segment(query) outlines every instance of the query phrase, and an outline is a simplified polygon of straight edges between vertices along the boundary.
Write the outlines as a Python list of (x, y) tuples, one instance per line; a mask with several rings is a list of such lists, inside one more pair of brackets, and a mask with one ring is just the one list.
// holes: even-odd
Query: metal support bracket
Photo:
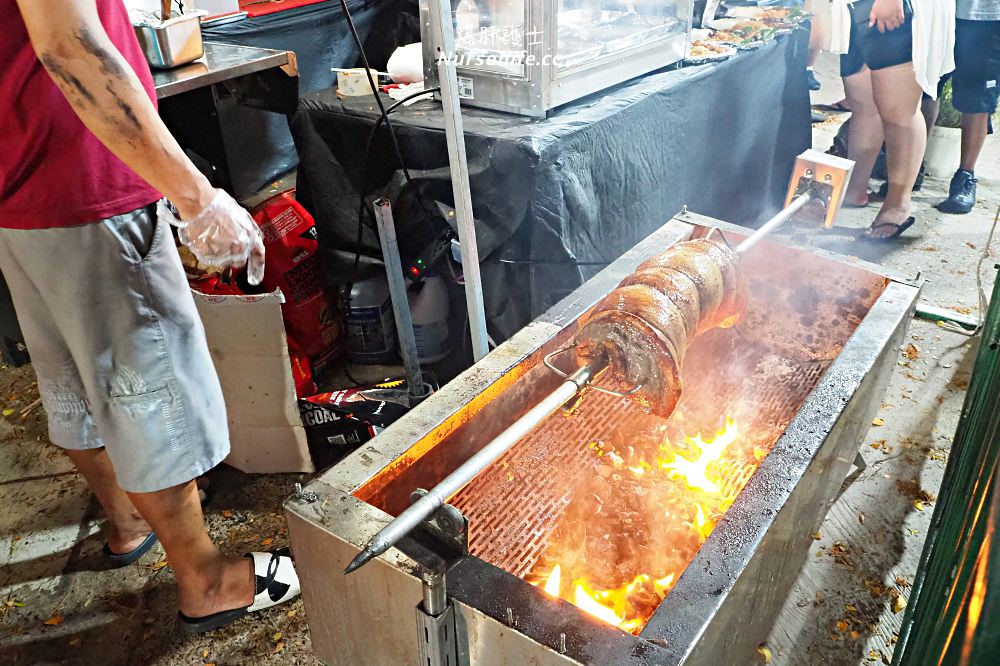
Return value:
[(424, 571), (422, 575), (423, 589), (423, 598), (416, 608), (417, 634), (421, 666), (459, 666), (459, 644), (457, 638), (457, 630), (455, 608), (448, 599), (446, 592), (445, 573), (436, 571)]
[[(411, 535), (403, 547), (419, 564), (422, 583), (422, 601), (415, 609), (421, 666), (458, 666), (461, 652), (455, 607), (447, 597), (446, 572), (450, 565), (468, 553), (468, 521), (458, 509), (448, 504), (443, 504), (420, 524), (418, 531)], [(410, 495), (411, 503), (416, 502), (429, 493), (423, 489), (417, 489)]]
[(455, 42), (452, 18), (451, 0), (431, 0), (428, 4), (432, 44), (439, 46), (435, 54), (446, 135), (458, 233), (460, 246), (473, 356), (477, 362), (489, 352), (477, 239), (474, 222), (462, 117), (460, 108), (455, 57)]
[(407, 399), (409, 407), (413, 407), (430, 395), (431, 389), (423, 381), (418, 355), (405, 281), (403, 275), (396, 234), (390, 203), (387, 199), (381, 198), (372, 203), (374, 210), (393, 309), (397, 332), (407, 380)]
[[(468, 522), (464, 515), (455, 507), (449, 504), (444, 504), (421, 523), (420, 528), (442, 547), (438, 547), (433, 550), (446, 552), (437, 552), (447, 561), (451, 561), (468, 553)], [(419, 488), (411, 493), (410, 497), (411, 505), (428, 494), (427, 490)]]

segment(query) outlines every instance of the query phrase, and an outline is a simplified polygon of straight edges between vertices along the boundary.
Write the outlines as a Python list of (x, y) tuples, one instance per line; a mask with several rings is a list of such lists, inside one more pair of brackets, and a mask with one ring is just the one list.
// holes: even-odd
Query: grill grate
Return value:
[(591, 391), (571, 415), (559, 411), (526, 436), (500, 460), (449, 501), (468, 518), (470, 527), (470, 551), (475, 555), (520, 577), (528, 573), (542, 554), (563, 510), (568, 504), (577, 485), (594, 471), (598, 459), (589, 447), (596, 434), (605, 432), (608, 415), (629, 409), (628, 400)]
[(570, 415), (557, 411), (499, 460), (449, 501), (470, 519), (470, 553), (521, 578), (533, 570), (577, 487), (594, 472), (599, 460), (589, 445), (597, 439), (628, 439), (629, 433), (654, 432), (678, 423), (687, 434), (714, 432), (722, 415), (733, 415), (742, 429), (739, 442), (746, 459), (725, 464), (723, 496), (731, 503), (757, 467), (752, 457), (754, 448), (769, 449), (818, 382), (829, 361), (796, 361), (782, 358), (743, 339), (734, 329), (706, 333), (691, 347), (684, 369), (687, 384), (676, 414), (667, 422), (644, 414), (629, 401), (590, 390)]

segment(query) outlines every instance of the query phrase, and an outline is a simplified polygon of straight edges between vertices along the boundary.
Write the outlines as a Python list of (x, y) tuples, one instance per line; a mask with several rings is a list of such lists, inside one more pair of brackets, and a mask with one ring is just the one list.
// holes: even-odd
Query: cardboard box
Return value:
[(315, 472), (314, 465), (300, 416), (281, 311), (281, 292), (256, 296), (208, 295), (193, 291), (197, 307), (203, 321), (210, 351), (219, 375), (227, 408), (232, 450), (225, 462), (244, 472), (256, 473)]

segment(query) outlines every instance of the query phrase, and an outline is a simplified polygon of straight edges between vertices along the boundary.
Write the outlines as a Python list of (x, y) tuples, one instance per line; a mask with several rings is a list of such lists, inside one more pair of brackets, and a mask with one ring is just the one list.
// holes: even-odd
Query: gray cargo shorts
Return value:
[(131, 493), (152, 492), (185, 483), (217, 465), (229, 453), (229, 437), (223, 396), (204, 333), (168, 224), (157, 223), (155, 206), (150, 206), (83, 226), (40, 230), (0, 229), (0, 266), (9, 286), (38, 381), (42, 401), (48, 415), (50, 440), (61, 448), (82, 450), (106, 447), (120, 486)]

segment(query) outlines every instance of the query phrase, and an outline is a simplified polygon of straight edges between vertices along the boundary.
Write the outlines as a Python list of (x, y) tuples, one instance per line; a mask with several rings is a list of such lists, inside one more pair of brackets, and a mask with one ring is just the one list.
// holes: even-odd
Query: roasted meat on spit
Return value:
[(576, 340), (578, 357), (587, 363), (606, 357), (609, 372), (617, 384), (626, 391), (638, 387), (633, 396), (647, 411), (666, 418), (672, 413), (680, 397), (682, 384), (679, 370), (688, 345), (695, 336), (712, 328), (733, 326), (739, 319), (745, 305), (745, 295), (739, 268), (739, 255), (722, 242), (704, 238), (674, 244), (663, 253), (650, 258), (597, 305), (583, 324)]

